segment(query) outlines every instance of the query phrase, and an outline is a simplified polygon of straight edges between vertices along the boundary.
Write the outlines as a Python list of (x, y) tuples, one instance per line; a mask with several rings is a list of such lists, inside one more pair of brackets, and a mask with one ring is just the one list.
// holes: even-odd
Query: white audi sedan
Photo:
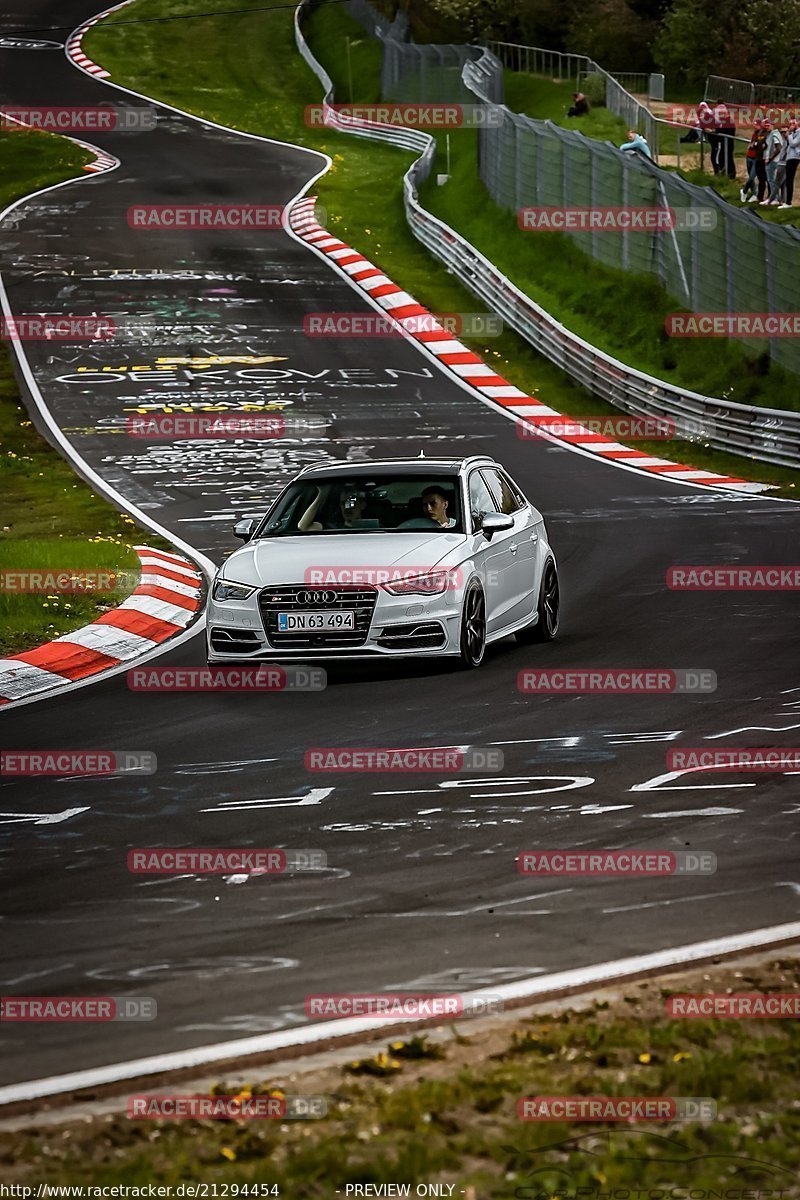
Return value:
[(554, 553), (549, 545), (543, 519), (501, 465), (487, 456), (458, 459), (419, 459), (335, 464), (305, 468), (280, 494), (265, 517), (240, 521), (234, 533), (246, 543), (229, 557), (214, 579), (207, 617), (209, 664), (344, 658), (450, 656), (469, 668), (481, 665), (487, 644), (513, 634), (521, 642), (553, 640), (559, 623), (559, 581)]

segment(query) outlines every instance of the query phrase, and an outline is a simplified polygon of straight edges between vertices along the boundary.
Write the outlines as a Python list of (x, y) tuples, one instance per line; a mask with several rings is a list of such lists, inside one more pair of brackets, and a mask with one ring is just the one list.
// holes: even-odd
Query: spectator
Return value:
[(568, 110), (567, 117), (578, 117), (587, 115), (590, 111), (590, 104), (584, 93), (578, 92), (573, 94), (573, 104)]
[(748, 201), (748, 195), (755, 193), (757, 181), (755, 168), (756, 162), (756, 135), (762, 128), (762, 118), (755, 118), (753, 124), (753, 131), (746, 152), (746, 162), (747, 174), (745, 182), (740, 191), (740, 199), (743, 204)]
[(764, 152), (764, 165), (766, 172), (766, 185), (770, 189), (760, 204), (782, 203), (777, 199), (772, 203), (772, 195), (775, 191), (775, 172), (777, 165), (777, 158), (781, 151), (783, 144), (783, 137), (780, 130), (774, 125), (770, 125), (770, 129), (766, 137), (766, 144)]
[(784, 201), (786, 207), (791, 207), (793, 203), (793, 192), (795, 176), (800, 160), (800, 126), (796, 120), (791, 120), (789, 126), (789, 131), (786, 139), (787, 143), (786, 156), (786, 171)]
[(764, 148), (764, 172), (766, 176), (766, 197), (758, 197), (760, 204), (771, 204), (770, 199), (775, 182), (775, 162), (783, 144), (780, 130), (770, 121), (765, 121), (768, 128), (766, 132), (766, 144)]
[(628, 140), (624, 143), (620, 145), (619, 149), (623, 151), (640, 151), (650, 159), (653, 157), (651, 150), (645, 138), (635, 130), (632, 129), (628, 131)]
[(697, 124), (691, 128), (689, 133), (679, 140), (683, 143), (699, 142), (702, 138), (714, 133), (714, 116), (712, 107), (703, 99), (697, 106)]
[[(765, 159), (766, 144), (771, 124), (767, 119), (763, 119), (756, 124), (751, 140), (754, 166), (752, 175), (748, 180), (742, 190), (743, 201), (753, 203), (764, 199), (767, 182)], [(754, 193), (757, 184), (758, 194)]]
[(729, 178), (735, 179), (736, 173), (734, 154), (736, 128), (729, 109), (722, 99), (718, 99), (715, 103), (713, 111), (715, 130), (717, 142), (716, 151), (716, 162), (713, 147), (712, 149), (712, 165), (715, 174), (727, 174)]
[(790, 131), (790, 125), (787, 121), (782, 132), (782, 143), (778, 154), (775, 160), (774, 180), (770, 190), (769, 199), (771, 204), (781, 208), (787, 208), (785, 201), (786, 159), (788, 148), (788, 135)]

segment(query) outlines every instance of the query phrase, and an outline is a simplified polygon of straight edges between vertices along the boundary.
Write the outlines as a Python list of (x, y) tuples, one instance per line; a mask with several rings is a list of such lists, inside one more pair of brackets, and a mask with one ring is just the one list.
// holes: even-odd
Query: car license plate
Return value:
[(355, 629), (355, 613), (351, 611), (330, 611), (324, 612), (303, 611), (290, 613), (278, 612), (278, 632), (305, 632), (351, 630)]

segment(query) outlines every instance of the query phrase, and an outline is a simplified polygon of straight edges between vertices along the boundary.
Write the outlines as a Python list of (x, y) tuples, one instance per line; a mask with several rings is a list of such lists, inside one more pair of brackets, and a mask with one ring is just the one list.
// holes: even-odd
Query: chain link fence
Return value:
[[(330, 78), (311, 53), (301, 31), (302, 14), (313, 6), (313, 0), (303, 0), (295, 14), (295, 36), (299, 51), (323, 84), (328, 124), (342, 131), (416, 150), (419, 156), (404, 175), (405, 214), (414, 234), (468, 288), (545, 356), (593, 393), (626, 412), (694, 421), (706, 430), (700, 440), (715, 448), (781, 465), (800, 466), (800, 413), (747, 405), (703, 395), (641, 373), (588, 344), (558, 322), (519, 289), (463, 237), (420, 205), (418, 191), (434, 168), (436, 144), (430, 134), (346, 116), (331, 109), (333, 90)], [(680, 188), (690, 210), (711, 199), (710, 189), (696, 187), (656, 169), (651, 163), (545, 122), (514, 116), (487, 95), (502, 89), (502, 67), (494, 56), (478, 47), (458, 48), (465, 51), (462, 84), (471, 97), (505, 113), (500, 129), (482, 128), (481, 136), (497, 133), (482, 150), (482, 155), (496, 154), (494, 162), (481, 165), (493, 182), (513, 180), (513, 208), (518, 206), (517, 186), (524, 196), (539, 171), (543, 192), (548, 181), (574, 204), (587, 204), (602, 193), (604, 204), (621, 194), (626, 204), (652, 205), (656, 189), (663, 188), (661, 207), (670, 200), (669, 186)], [(577, 234), (599, 258), (616, 239), (627, 269), (658, 274), (673, 295), (691, 294), (708, 311), (756, 311), (756, 296), (795, 296), (798, 233), (776, 230), (749, 214), (723, 206), (740, 221), (721, 221), (701, 257), (694, 243), (707, 232), (688, 231), (660, 243), (647, 234)], [(783, 242), (783, 260), (778, 263), (776, 245), (762, 240), (780, 232), (790, 234), (791, 255)], [(404, 78), (421, 78), (417, 59), (397, 57), (398, 83), (403, 84), (402, 61), (413, 64)], [(735, 275), (730, 266), (740, 258), (752, 263), (753, 275)], [(724, 294), (728, 303), (711, 304)], [(550, 194), (545, 203), (558, 203)]]
[[(548, 121), (515, 114), (501, 104), (503, 65), (493, 53), (478, 47), (403, 44), (384, 38), (385, 98), (410, 102), (441, 101), (483, 104), (494, 112), (478, 125), (478, 173), (491, 198), (502, 208), (518, 213), (525, 208), (635, 208), (669, 210), (675, 228), (637, 231), (574, 230), (567, 233), (583, 251), (603, 265), (654, 277), (682, 307), (693, 312), (780, 313), (800, 311), (800, 232), (793, 228), (774, 225), (745, 209), (733, 208), (710, 187), (693, 184), (659, 167), (637, 151), (623, 150)], [(800, 373), (800, 340), (789, 337), (741, 339), (793, 372)], [(645, 128), (658, 122), (606, 72), (608, 91), (615, 99), (613, 107), (635, 128), (643, 109)], [(537, 235), (520, 231), (520, 237)]]

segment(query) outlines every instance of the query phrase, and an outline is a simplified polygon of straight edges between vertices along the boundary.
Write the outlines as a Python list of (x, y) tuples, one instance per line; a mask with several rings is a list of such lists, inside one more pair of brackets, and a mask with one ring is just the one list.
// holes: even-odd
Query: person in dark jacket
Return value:
[(722, 99), (718, 99), (713, 108), (715, 131), (718, 139), (716, 161), (712, 149), (712, 163), (715, 175), (725, 173), (732, 179), (736, 179), (736, 170), (734, 154), (736, 127), (730, 111)]
[(567, 117), (578, 117), (587, 115), (590, 111), (590, 105), (588, 100), (582, 92), (573, 93), (573, 104), (568, 110)]

